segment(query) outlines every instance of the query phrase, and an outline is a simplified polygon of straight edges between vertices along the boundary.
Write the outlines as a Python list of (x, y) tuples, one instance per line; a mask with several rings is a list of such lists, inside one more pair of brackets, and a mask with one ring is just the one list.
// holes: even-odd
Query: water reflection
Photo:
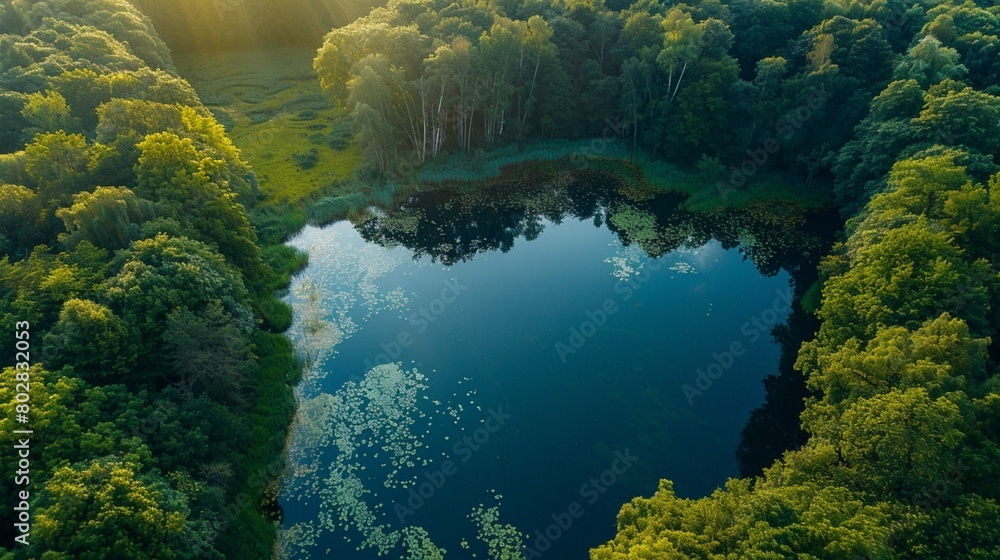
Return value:
[[(683, 211), (680, 197), (637, 189), (610, 175), (592, 170), (561, 174), (538, 181), (505, 179), (480, 188), (446, 188), (417, 192), (390, 211), (375, 211), (355, 223), (308, 229), (292, 243), (311, 250), (311, 265), (292, 285), (297, 322), (291, 333), (299, 349), (314, 358), (298, 391), (300, 402), (283, 490), (286, 528), (281, 539), (288, 557), (304, 558), (325, 548), (342, 557), (371, 558), (404, 550), (413, 558), (435, 557), (440, 546), (461, 557), (487, 557), (496, 546), (514, 547), (511, 558), (519, 558), (517, 544), (551, 522), (550, 515), (579, 500), (580, 484), (611, 466), (618, 452), (630, 451), (642, 458), (596, 503), (587, 502), (587, 513), (558, 544), (559, 557), (584, 557), (588, 548), (613, 535), (614, 516), (623, 501), (654, 490), (660, 477), (671, 477), (684, 495), (703, 495), (735, 473), (734, 451), (740, 427), (763, 395), (760, 380), (778, 364), (778, 347), (768, 343), (753, 345), (714, 390), (692, 406), (680, 388), (717, 355), (742, 337), (741, 325), (772, 301), (776, 289), (809, 284), (810, 260), (822, 253), (823, 235), (810, 228), (817, 215), (774, 203), (707, 215)], [(442, 486), (418, 500), (411, 494), (455, 461), (454, 444), (475, 431), (491, 409), (514, 416)], [(424, 332), (405, 319), (456, 277), (470, 288)], [(567, 361), (557, 347), (609, 300), (615, 305), (614, 317), (604, 317)], [(636, 276), (654, 258), (660, 271), (646, 279)], [(379, 351), (393, 362), (371, 368)], [(415, 343), (396, 343), (404, 331)], [(629, 281), (629, 298), (616, 288)]]
[(719, 211), (711, 214), (687, 212), (680, 208), (684, 197), (647, 190), (638, 190), (616, 176), (603, 172), (587, 170), (561, 173), (553, 179), (538, 183), (520, 179), (498, 180), (487, 186), (475, 188), (445, 188), (415, 193), (389, 212), (377, 211), (356, 226), (364, 239), (387, 247), (404, 246), (413, 252), (414, 260), (428, 255), (436, 262), (448, 265), (471, 260), (478, 254), (494, 251), (509, 252), (519, 237), (531, 242), (544, 231), (546, 222), (557, 224), (568, 218), (591, 220), (596, 227), (606, 226), (617, 235), (624, 246), (637, 245), (650, 257), (657, 258), (683, 248), (701, 247), (716, 239), (727, 249), (736, 248), (764, 274), (770, 276), (782, 269), (794, 274), (802, 263), (813, 261), (828, 235), (814, 224), (829, 221), (822, 213), (805, 211), (795, 206), (775, 203), (757, 203), (746, 209)]

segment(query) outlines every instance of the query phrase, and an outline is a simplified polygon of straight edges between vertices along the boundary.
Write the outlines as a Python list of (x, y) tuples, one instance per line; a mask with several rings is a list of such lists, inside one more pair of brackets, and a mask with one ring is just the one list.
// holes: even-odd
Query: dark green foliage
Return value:
[(292, 155), (292, 158), (298, 167), (302, 170), (312, 169), (318, 163), (319, 157), (317, 149), (313, 148), (305, 152), (299, 152)]
[[(122, 44), (127, 44), (130, 51), (151, 68), (172, 71), (173, 67), (168, 49), (156, 33), (150, 20), (142, 13), (127, 2), (119, 0), (54, 0), (47, 2), (52, 17), (70, 23), (93, 27), (109, 34)], [(34, 19), (29, 15), (28, 20)]]
[(895, 57), (892, 41), (898, 40), (899, 26), (889, 29), (881, 23), (900, 6), (835, 7), (816, 0), (789, 2), (690, 2), (676, 5), (648, 0), (615, 10), (605, 3), (513, 2), (490, 12), (470, 3), (428, 2), (395, 4), (329, 33), (314, 65), (327, 92), (350, 109), (368, 168), (393, 181), (411, 181), (422, 164), (444, 154), (549, 138), (600, 138), (599, 144), (640, 149), (689, 168), (703, 157), (715, 158), (732, 170), (750, 169), (726, 187), (733, 191), (781, 172), (799, 176), (806, 185), (822, 177), (813, 189), (820, 191), (838, 154), (866, 113), (870, 99), (893, 77)]
[(0, 92), (0, 121), (6, 124), (0, 128), (0, 153), (12, 152), (23, 146), (21, 131), (28, 126), (28, 121), (23, 117), (22, 112), (26, 100), (24, 95), (13, 92)]
[(263, 327), (273, 333), (280, 333), (284, 332), (291, 326), (293, 318), (291, 307), (286, 303), (276, 298), (262, 300), (257, 304), (256, 309), (257, 313), (261, 316), (264, 321)]
[(73, 195), (81, 191), (90, 181), (88, 166), (90, 155), (90, 149), (84, 136), (79, 134), (68, 134), (60, 132), (41, 134), (35, 137), (33, 142), (25, 148), (25, 170), (29, 183), (37, 192), (43, 205), (56, 208), (68, 205)]
[(174, 238), (161, 234), (154, 238), (135, 242), (129, 250), (121, 252), (116, 258), (115, 265), (117, 272), (108, 282), (106, 289), (109, 299), (119, 308), (127, 321), (139, 329), (143, 342), (143, 354), (147, 356), (160, 347), (161, 336), (169, 314), (178, 308), (196, 310), (216, 302), (247, 331), (252, 325), (252, 317), (246, 305), (247, 291), (238, 274), (221, 255), (202, 243), (185, 238)]
[[(268, 289), (280, 291), (285, 290), (290, 283), (292, 275), (303, 269), (308, 263), (308, 255), (303, 251), (281, 244), (265, 245), (261, 257), (272, 272), (271, 284)], [(269, 316), (274, 319), (271, 329), (286, 322), (281, 318), (285, 314), (281, 307), (269, 311), (272, 305), (269, 298), (263, 298), (258, 301), (265, 319), (270, 322)], [(283, 328), (274, 332), (283, 332)]]
[(27, 256), (23, 253), (31, 249), (41, 239), (37, 238), (35, 228), (37, 224), (41, 208), (40, 202), (34, 191), (23, 186), (6, 184), (0, 184), (0, 237), (0, 249), (5, 254), (21, 257)]
[[(283, 455), (286, 431), (294, 413), (294, 400), (287, 388), (298, 381), (299, 367), (290, 341), (284, 336), (257, 331), (253, 340), (254, 346), (261, 357), (260, 364), (250, 375), (247, 385), (251, 388), (250, 411), (246, 417), (246, 432), (248, 439), (244, 461), (234, 466), (234, 478), (242, 482), (233, 486), (229, 496), (232, 501), (242, 495), (251, 504), (267, 503), (273, 505), (277, 495), (277, 480), (285, 466)], [(270, 545), (275, 536), (273, 521), (266, 513), (254, 507), (238, 507), (235, 516), (226, 514), (226, 522), (230, 527), (218, 541), (219, 550), (228, 558), (267, 558), (271, 555)], [(254, 538), (239, 538), (246, 535)]]
[(74, 247), (81, 241), (86, 240), (98, 247), (112, 251), (128, 247), (131, 242), (137, 239), (140, 231), (140, 225), (153, 219), (156, 214), (155, 206), (149, 201), (137, 198), (130, 190), (123, 188), (98, 187), (93, 193), (85, 192), (75, 195), (72, 207), (59, 209), (56, 214), (64, 223), (68, 234), (61, 237), (60, 241), (70, 247)]
[(166, 363), (179, 378), (182, 385), (189, 388), (197, 394), (204, 393), (217, 402), (241, 403), (247, 373), (255, 366), (255, 358), (245, 332), (222, 307), (218, 301), (205, 305), (197, 314), (186, 308), (175, 308), (167, 317), (162, 356)]
[[(620, 511), (617, 539), (592, 551), (592, 560), (625, 560), (631, 558), (992, 558), (1000, 555), (997, 467), (1000, 439), (995, 363), (1000, 276), (997, 271), (1000, 182), (994, 67), (983, 55), (995, 48), (997, 9), (970, 2), (867, 3), (826, 1), (826, 14), (796, 41), (748, 55), (788, 28), (786, 11), (813, 15), (804, 2), (728, 3), (738, 22), (769, 13), (775, 26), (745, 29), (733, 24), (739, 60), (760, 59), (753, 86), (772, 111), (788, 111), (811, 86), (831, 92), (827, 105), (809, 120), (809, 137), (787, 138), (778, 157), (788, 166), (802, 165), (813, 174), (832, 164), (841, 212), (850, 219), (842, 242), (821, 265), (821, 281), (807, 292), (821, 322), (813, 339), (802, 346), (795, 367), (803, 374), (807, 388), (773, 377), (767, 390), (807, 399), (800, 423), (807, 435), (772, 465), (743, 464), (758, 479), (732, 482), (708, 498), (677, 501), (667, 481), (653, 497), (636, 499)], [(747, 428), (759, 434), (762, 419), (779, 418), (772, 405), (755, 414)], [(812, 509), (825, 502), (839, 514), (833, 519)]]
[(253, 288), (265, 276), (256, 243), (256, 233), (250, 223), (244, 206), (238, 202), (238, 194), (231, 189), (227, 176), (233, 172), (225, 160), (201, 156), (206, 150), (199, 150), (198, 144), (190, 138), (182, 138), (172, 133), (155, 133), (147, 136), (138, 146), (140, 153), (137, 170), (138, 178), (137, 194), (160, 202), (160, 211), (165, 215), (178, 221), (197, 239), (218, 247), (219, 252), (235, 264)]
[[(13, 549), (4, 559), (136, 558), (222, 560), (231, 542), (243, 543), (260, 558), (274, 546), (273, 522), (258, 507), (280, 470), (272, 468), (251, 482), (256, 466), (278, 461), (293, 408), (291, 389), (298, 367), (290, 343), (279, 335), (264, 335), (257, 324), (279, 333), (290, 323), (290, 309), (271, 294), (285, 286), (302, 257), (284, 246), (269, 246), (264, 264), (247, 208), (258, 200), (254, 174), (188, 84), (173, 74), (168, 52), (144, 16), (120, 0), (53, 0), (49, 2), (0, 2), (0, 87), (0, 322), (30, 321), (32, 346), (32, 427), (45, 434), (32, 441), (32, 546)], [(5, 369), (0, 390), (4, 447), (13, 446), (15, 370)], [(240, 492), (250, 498), (237, 523), (219, 526), (225, 508)], [(269, 243), (277, 243), (299, 226), (287, 212)], [(13, 519), (9, 511), (0, 515), (5, 543), (13, 543)], [(3, 477), (0, 493), (14, 495), (12, 478)], [(13, 329), (4, 329), (0, 339), (13, 348)], [(13, 473), (13, 455), (5, 454), (1, 466)]]
[[(278, 244), (286, 240), (286, 238), (306, 225), (307, 220), (303, 210), (297, 207), (262, 207), (251, 217), (262, 245), (269, 246)], [(264, 254), (263, 258), (268, 258)]]
[(235, 121), (231, 115), (227, 111), (219, 109), (212, 109), (212, 113), (216, 120), (225, 128), (227, 132), (230, 131), (235, 124)]
[[(395, 180), (415, 178), (420, 164), (448, 152), (478, 152), (538, 139), (602, 137), (611, 150), (639, 149), (699, 170), (714, 181), (747, 162), (810, 183), (835, 176), (840, 209), (851, 219), (844, 240), (822, 266), (816, 335), (798, 355), (805, 385), (773, 380), (768, 392), (808, 400), (799, 431), (777, 446), (794, 447), (753, 481), (741, 479), (703, 500), (678, 500), (666, 481), (655, 496), (623, 507), (615, 541), (592, 552), (593, 560), (640, 558), (994, 558), (999, 556), (1000, 400), (994, 369), (998, 351), (1000, 284), (994, 257), (1000, 249), (1000, 62), (1000, 12), (987, 2), (806, 0), (661, 2), (416, 0), (398, 3), (330, 33), (314, 64), (329, 95), (350, 108), (352, 117), (311, 130), (310, 142), (344, 148), (353, 132), (372, 168)], [(292, 310), (275, 297), (307, 258), (280, 243), (311, 219), (322, 222), (349, 214), (372, 201), (389, 205), (404, 193), (392, 184), (321, 200), (310, 209), (276, 206), (255, 210), (259, 195), (253, 173), (224, 133), (228, 114), (203, 108), (189, 84), (174, 74), (169, 54), (144, 15), (123, 0), (0, 1), (0, 322), (31, 321), (34, 347), (44, 361), (33, 369), (33, 426), (43, 437), (31, 477), (37, 488), (35, 543), (4, 558), (269, 558), (275, 541), (275, 495), (300, 367), (287, 337)], [(189, 46), (246, 44), (250, 25), (182, 3), (140, 2), (172, 35), (209, 25)], [(331, 27), (326, 17), (302, 18), (304, 3), (240, 2), (267, 40), (294, 44), (289, 29)], [(0, 387), (0, 444), (13, 446), (14, 371), (6, 369)], [(289, 109), (302, 118), (329, 102), (317, 99)], [(304, 170), (317, 164), (317, 151), (304, 151), (293, 161)], [(0, 512), (0, 530), (10, 544), (11, 511)], [(778, 143), (763, 161), (753, 161), (770, 139)], [(770, 417), (794, 423), (794, 406)], [(13, 472), (12, 454), (3, 454), (0, 468)], [(264, 122), (277, 116), (264, 109), (250, 118)], [(341, 4), (361, 15), (371, 3)], [(3, 478), (0, 494), (11, 495), (12, 480)], [(9, 328), (0, 343), (13, 347)]]
[(50, 91), (44, 94), (40, 93), (31, 94), (26, 97), (21, 113), (27, 124), (22, 133), (22, 137), (25, 143), (30, 142), (36, 136), (43, 133), (68, 132), (79, 132), (79, 122), (71, 116), (69, 108), (65, 100), (59, 93)]
[(110, 73), (97, 73), (87, 67), (63, 73), (51, 79), (52, 88), (60, 93), (69, 103), (72, 116), (79, 120), (84, 129), (89, 130), (96, 128), (98, 117), (97, 109), (103, 104), (117, 98), (146, 100), (169, 104), (178, 103), (188, 106), (196, 106), (198, 102), (196, 94), (187, 83), (162, 71), (153, 71), (147, 68), (143, 68), (133, 71), (122, 71)]

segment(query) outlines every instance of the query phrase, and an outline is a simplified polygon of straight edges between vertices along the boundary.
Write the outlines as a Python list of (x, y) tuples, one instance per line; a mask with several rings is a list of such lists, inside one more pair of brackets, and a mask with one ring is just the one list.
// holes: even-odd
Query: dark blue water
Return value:
[[(614, 537), (616, 512), (632, 497), (654, 493), (661, 478), (672, 479), (680, 496), (704, 496), (738, 473), (734, 455), (744, 423), (764, 397), (761, 379), (776, 370), (780, 351), (768, 332), (789, 314), (790, 278), (777, 256), (785, 249), (764, 243), (771, 232), (747, 216), (728, 215), (713, 223), (677, 212), (675, 199), (632, 202), (611, 196), (581, 211), (537, 210), (536, 199), (476, 208), (462, 195), (438, 194), (408, 201), (400, 212), (370, 219), (360, 227), (368, 242), (349, 221), (306, 230), (291, 243), (311, 253), (311, 266), (294, 281), (291, 300), (297, 311), (296, 339), (312, 367), (300, 389), (300, 419), (294, 430), (282, 503), (285, 513), (285, 552), (296, 558), (375, 558), (380, 549), (391, 557), (434, 558), (426, 539), (454, 558), (492, 558), (517, 547), (526, 558), (586, 558), (588, 549)], [(478, 234), (452, 229), (460, 221)]]

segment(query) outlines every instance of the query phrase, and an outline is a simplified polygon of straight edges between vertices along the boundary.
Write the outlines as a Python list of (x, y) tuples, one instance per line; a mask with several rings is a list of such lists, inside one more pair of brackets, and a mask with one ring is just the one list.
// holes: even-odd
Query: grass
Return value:
[(421, 168), (418, 176), (421, 183), (440, 183), (485, 181), (499, 177), (505, 168), (528, 163), (583, 157), (620, 158), (628, 158), (628, 153), (624, 148), (612, 145), (599, 150), (594, 148), (590, 140), (545, 140), (522, 145), (512, 144), (487, 151), (478, 150), (471, 154), (459, 153), (426, 164)]
[(817, 280), (809, 287), (800, 300), (800, 304), (803, 310), (808, 313), (814, 315), (816, 314), (820, 306), (822, 299), (822, 289), (824, 284), (822, 280)]
[[(363, 163), (360, 151), (352, 142), (352, 124), (344, 108), (334, 106), (322, 91), (311, 65), (315, 52), (308, 48), (273, 49), (239, 51), (174, 57), (179, 72), (192, 83), (204, 103), (227, 129), (229, 136), (255, 171), (264, 200), (254, 209), (252, 217), (262, 245), (279, 244), (310, 222), (324, 223), (360, 213), (372, 205), (389, 206), (403, 189), (403, 185), (361, 180), (359, 171)], [(281, 309), (263, 310), (273, 312), (275, 325), (282, 324)]]
[[(248, 445), (236, 469), (236, 483), (229, 492), (229, 500), (245, 499), (259, 507), (242, 507), (217, 542), (226, 557), (269, 557), (275, 539), (277, 512), (258, 505), (275, 503), (278, 476), (284, 466), (281, 458), (295, 407), (291, 386), (297, 382), (300, 371), (290, 340), (281, 335), (292, 322), (292, 309), (278, 298), (295, 272), (306, 266), (308, 256), (280, 243), (310, 221), (322, 223), (354, 214), (373, 204), (389, 207), (407, 193), (408, 186), (387, 182), (364, 183), (358, 178), (363, 158), (350, 140), (351, 126), (343, 108), (334, 106), (323, 96), (311, 67), (313, 53), (306, 49), (271, 49), (174, 58), (181, 73), (190, 81), (254, 169), (266, 199), (252, 214), (266, 264), (276, 273), (254, 304), (262, 326), (253, 337), (261, 365), (251, 374), (251, 408), (246, 418)], [(589, 167), (617, 174), (636, 192), (655, 190), (688, 194), (687, 209), (707, 211), (723, 207), (744, 207), (761, 200), (789, 201), (807, 208), (829, 205), (829, 196), (820, 189), (795, 187), (795, 181), (772, 174), (723, 199), (711, 180), (699, 171), (691, 171), (647, 157), (633, 157), (624, 145), (587, 141), (548, 141), (453, 156), (425, 165), (419, 172), (420, 183), (461, 183), (470, 189), (508, 173), (532, 177), (535, 170)], [(17, 169), (23, 162), (0, 156), (0, 168)], [(818, 300), (818, 284), (808, 294), (810, 301)], [(246, 540), (246, 534), (264, 537)]]
[(312, 220), (317, 223), (327, 223), (348, 215), (361, 209), (368, 205), (368, 199), (362, 192), (357, 192), (352, 194), (332, 197), (325, 197), (310, 206), (309, 213)]
[[(351, 141), (351, 124), (344, 108), (334, 106), (322, 92), (310, 63), (315, 53), (308, 49), (288, 48), (229, 52), (192, 57), (176, 56), (181, 74), (188, 78), (255, 170), (264, 197), (263, 208), (272, 207), (282, 216), (261, 215), (258, 220), (276, 233), (296, 231), (307, 220), (323, 223), (355, 214), (370, 205), (390, 206), (406, 187), (389, 182), (362, 182), (357, 174), (363, 163), (360, 151)], [(567, 168), (596, 160), (607, 162), (627, 160), (631, 165), (621, 171), (631, 183), (665, 192), (681, 193), (689, 198), (682, 204), (688, 211), (709, 212), (726, 208), (745, 208), (762, 201), (790, 202), (806, 209), (828, 207), (832, 202), (830, 184), (815, 182), (806, 188), (799, 179), (776, 173), (762, 173), (741, 189), (721, 193), (716, 181), (704, 173), (631, 152), (626, 142), (548, 140), (451, 155), (423, 165), (418, 174), (418, 184), (426, 186), (463, 183), (469, 186), (497, 178), (505, 171), (531, 163), (548, 162)], [(641, 174), (631, 177), (636, 167)], [(304, 213), (296, 208), (309, 207)]]
[[(262, 324), (253, 334), (259, 365), (249, 374), (250, 402), (243, 418), (247, 441), (234, 470), (234, 483), (225, 497), (236, 513), (226, 518), (228, 524), (215, 541), (226, 558), (271, 558), (280, 514), (276, 504), (279, 477), (284, 468), (286, 439), (296, 407), (291, 387), (298, 382), (300, 367), (290, 340), (282, 334), (294, 320), (291, 307), (280, 299), (295, 273), (307, 265), (308, 255), (282, 243), (307, 223), (306, 204), (326, 194), (347, 195), (360, 189), (354, 178), (361, 159), (356, 148), (349, 142), (350, 126), (343, 109), (326, 102), (310, 66), (313, 54), (303, 49), (221, 53), (190, 58), (177, 57), (180, 68), (256, 172), (265, 200), (250, 214), (258, 234), (262, 260), (273, 271), (253, 303)], [(10, 167), (18, 162), (0, 159), (0, 164)]]
[[(326, 224), (343, 218), (362, 217), (370, 207), (376, 206), (383, 208), (388, 208), (399, 202), (403, 194), (410, 191), (411, 187), (402, 184), (375, 181), (363, 188), (356, 186), (360, 183), (353, 182), (355, 190), (350, 194), (324, 197), (309, 206), (309, 217), (312, 222), (319, 224)], [(341, 190), (349, 191), (352, 187), (345, 187)]]
[(740, 190), (731, 191), (723, 198), (716, 186), (701, 187), (682, 204), (685, 209), (696, 212), (709, 212), (721, 208), (736, 209), (746, 208), (757, 202), (783, 202), (790, 203), (805, 209), (819, 209), (828, 208), (833, 204), (832, 184), (827, 181), (814, 181), (811, 185), (805, 186), (793, 181), (766, 177), (759, 181), (752, 183)]
[(592, 165), (594, 161), (627, 162), (632, 165), (620, 168), (616, 173), (630, 181), (662, 191), (682, 194), (688, 197), (681, 207), (694, 212), (710, 212), (723, 209), (742, 209), (759, 202), (787, 202), (806, 209), (828, 208), (833, 202), (832, 185), (823, 181), (814, 181), (808, 185), (803, 185), (801, 179), (779, 173), (762, 173), (740, 189), (721, 191), (714, 180), (701, 171), (685, 169), (675, 164), (656, 159), (643, 153), (632, 153), (625, 145), (605, 144), (591, 140), (572, 141), (551, 140), (522, 145), (509, 145), (486, 152), (480, 150), (473, 154), (460, 153), (427, 164), (420, 170), (419, 179), (422, 184), (462, 183), (469, 184), (493, 180), (506, 170), (539, 162), (550, 162), (561, 167)]
[(333, 106), (322, 92), (311, 66), (315, 53), (309, 49), (289, 48), (227, 52), (205, 55), (175, 57), (181, 74), (193, 84), (203, 101), (226, 127), (230, 137), (255, 169), (266, 204), (279, 205), (301, 202), (325, 194), (351, 194), (337, 191), (356, 171), (362, 162), (360, 152), (350, 141), (350, 123), (344, 108)]

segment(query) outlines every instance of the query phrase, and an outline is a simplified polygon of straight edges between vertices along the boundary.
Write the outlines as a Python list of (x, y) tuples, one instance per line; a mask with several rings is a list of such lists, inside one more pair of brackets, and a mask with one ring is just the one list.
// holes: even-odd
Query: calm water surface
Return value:
[(654, 493), (661, 478), (672, 479), (679, 496), (703, 496), (738, 473), (734, 455), (743, 423), (764, 398), (762, 378), (776, 370), (781, 349), (770, 339), (769, 328), (786, 320), (793, 255), (808, 251), (814, 240), (774, 215), (747, 212), (705, 217), (678, 212), (676, 197), (629, 198), (608, 178), (592, 176), (540, 185), (508, 185), (474, 193), (445, 191), (416, 194), (389, 214), (379, 213), (357, 225), (344, 221), (323, 228), (307, 227), (291, 244), (310, 253), (311, 265), (294, 281), (289, 299), (298, 317), (291, 334), (307, 363), (281, 502), (285, 515), (282, 551), (291, 558), (377, 558), (380, 551), (394, 558), (434, 558), (436, 548), (446, 549), (448, 558), (497, 558), (518, 548), (528, 558), (587, 558), (588, 549), (614, 537), (616, 512), (632, 497)]

